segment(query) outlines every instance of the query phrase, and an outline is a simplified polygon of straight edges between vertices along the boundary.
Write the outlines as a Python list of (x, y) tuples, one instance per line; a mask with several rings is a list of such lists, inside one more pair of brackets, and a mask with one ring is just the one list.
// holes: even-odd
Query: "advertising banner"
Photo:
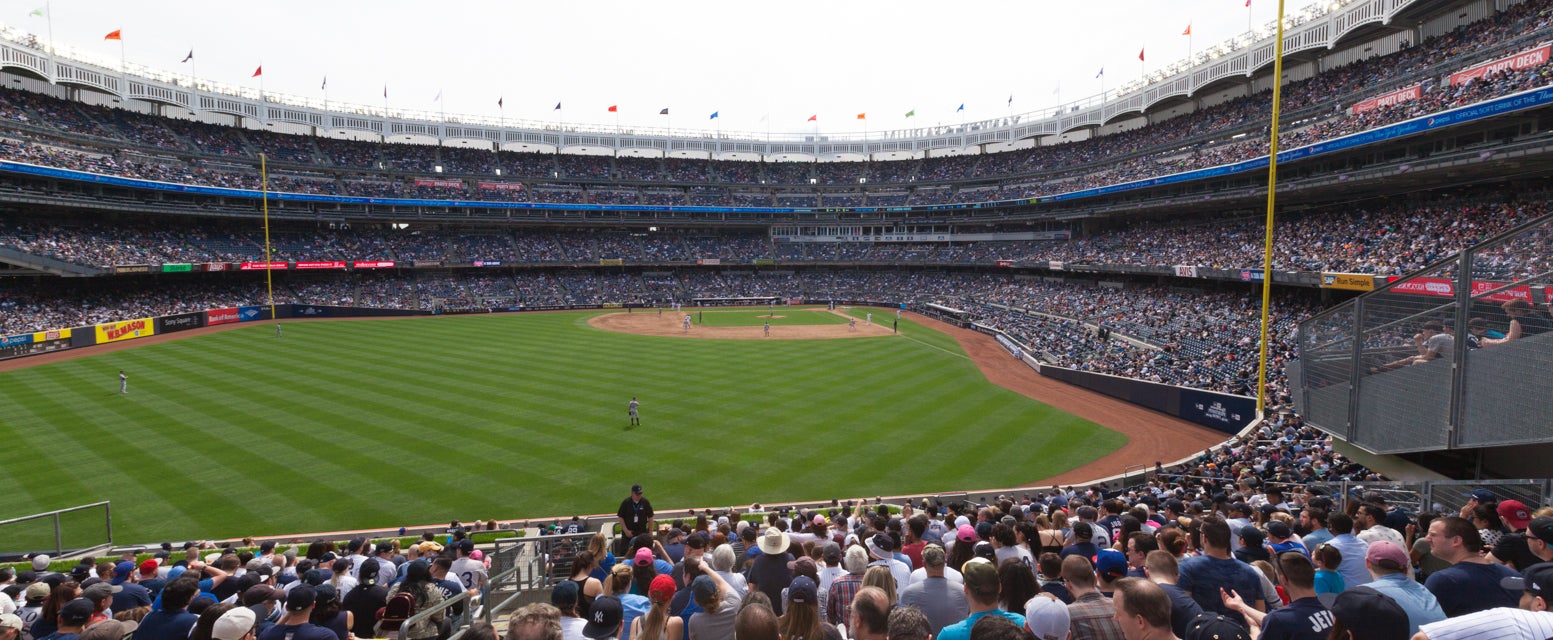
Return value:
[(1239, 271), (1240, 280), (1250, 282), (1261, 282), (1263, 279), (1263, 272), (1259, 269), (1244, 269)]
[(1048, 261), (1048, 268), (1052, 270), (1064, 270), (1065, 266), (1063, 262), (1059, 261)]
[(716, 258), (704, 258), (702, 259), (697, 259), (696, 263), (699, 265), (712, 266), (719, 265), (721, 264), (720, 259)]
[(623, 259), (617, 259), (600, 259), (599, 262), (600, 266), (623, 266)]
[(205, 325), (210, 326), (240, 322), (239, 308), (232, 308), (210, 309), (205, 312), (206, 316)]
[(161, 317), (157, 319), (157, 332), (162, 333), (168, 333), (198, 328), (204, 325), (205, 312), (195, 312)]
[(219, 262), (213, 263), (204, 263), (202, 271), (214, 272), (227, 271), (231, 268), (231, 263)]
[(1184, 277), (1193, 278), (1198, 277), (1196, 265), (1175, 265), (1174, 269), (1176, 277)]
[(288, 262), (273, 261), (271, 262), (243, 262), (239, 264), (239, 270), (247, 271), (248, 270), (284, 270), (288, 269)]
[(346, 269), (346, 261), (308, 261), (306, 262), (300, 261), (295, 263), (295, 269), (302, 270), (335, 269), (342, 270)]
[(1183, 388), (1178, 388), (1180, 395), (1179, 417), (1226, 433), (1236, 433), (1255, 416), (1255, 398)]
[(1538, 66), (1548, 62), (1553, 51), (1553, 44), (1544, 44), (1536, 48), (1477, 65), (1450, 75), (1448, 83), (1453, 86), (1463, 84), (1470, 81), (1480, 79), (1490, 74), (1506, 70), (1518, 70)]
[[(1507, 286), (1508, 283), (1489, 281), (1473, 281), (1471, 294), (1475, 299), (1502, 303), (1517, 299), (1532, 301), (1530, 286), (1515, 286), (1487, 295), (1482, 294)], [(1408, 293), (1441, 297), (1455, 297), (1454, 284), (1451, 280), (1436, 278), (1414, 278), (1390, 288), (1392, 292)], [(1391, 275), (1386, 282), (1395, 282), (1401, 278)]]
[(1356, 115), (1370, 111), (1378, 108), (1387, 107), (1421, 98), (1422, 83), (1414, 85), (1355, 103), (1351, 108), (1351, 113)]
[(60, 329), (37, 332), (32, 334), (34, 343), (65, 339), (66, 340), (72, 338), (72, 329)]
[(473, 262), (473, 266), (478, 267), (497, 267), (502, 265), (502, 261), (477, 260)]
[(118, 265), (113, 267), (113, 272), (117, 274), (151, 273), (151, 269), (150, 265)]
[(194, 265), (189, 263), (170, 263), (161, 265), (161, 271), (165, 273), (186, 272), (192, 272), (194, 269)]
[(141, 318), (131, 320), (101, 324), (95, 326), (96, 340), (97, 344), (102, 344), (151, 336), (155, 334), (154, 321), (150, 318)]
[[(0, 360), (22, 357), (67, 349), (71, 347), (71, 340), (67, 337), (42, 340), (30, 340), (24, 343), (8, 343), (0, 347)], [(42, 332), (24, 336), (29, 338), (33, 338), (44, 333), (58, 333), (56, 332)]]
[(265, 320), (270, 318), (270, 308), (266, 306), (243, 306), (238, 308), (239, 321), (242, 322)]
[(1016, 264), (1014, 260), (1000, 259), (996, 261), (996, 267), (1011, 268)]
[(463, 183), (459, 180), (433, 179), (414, 179), (414, 186), (421, 187), (463, 188)]
[(752, 264), (758, 266), (768, 266), (776, 264), (775, 260), (770, 258), (757, 258), (752, 260)]
[(391, 268), (395, 267), (395, 262), (387, 260), (379, 260), (377, 261), (354, 261), (352, 265), (354, 269), (368, 269)]
[(1374, 289), (1374, 276), (1362, 274), (1330, 273), (1322, 273), (1322, 288), (1362, 291), (1369, 291)]
[(411, 262), (412, 266), (416, 268), (435, 267), (439, 267), (443, 266), (443, 262), (439, 260), (415, 260)]
[(5, 347), (17, 345), (31, 344), (34, 340), (33, 334), (19, 334), (0, 338), (0, 347)]
[(509, 191), (520, 191), (524, 188), (523, 184), (519, 183), (487, 182), (478, 182), (478, 188), (484, 190)]

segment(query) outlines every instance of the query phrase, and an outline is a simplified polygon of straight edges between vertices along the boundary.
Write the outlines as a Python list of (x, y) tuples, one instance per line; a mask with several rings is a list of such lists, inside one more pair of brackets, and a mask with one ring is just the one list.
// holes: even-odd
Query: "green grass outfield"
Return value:
[[(111, 499), (114, 536), (119, 543), (268, 534), (611, 512), (636, 481), (660, 509), (1015, 486), (1078, 466), (1122, 446), (1124, 436), (986, 382), (951, 337), (904, 320), (900, 335), (832, 340), (739, 341), (636, 336), (595, 329), (586, 323), (594, 312), (442, 317), (403, 320), (287, 323), (283, 339), (265, 324), (0, 374), (1, 518)], [(626, 402), (640, 396), (642, 427), (627, 428)], [(117, 370), (130, 374), (130, 395), (118, 394)]]

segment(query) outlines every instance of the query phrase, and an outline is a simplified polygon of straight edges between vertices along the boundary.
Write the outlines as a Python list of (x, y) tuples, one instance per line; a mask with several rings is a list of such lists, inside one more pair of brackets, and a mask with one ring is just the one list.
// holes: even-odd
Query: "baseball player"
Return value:
[(856, 325), (857, 323), (856, 318), (850, 318), (848, 323), (849, 331), (856, 331)]
[(118, 376), (120, 381), (121, 390), (121, 394), (127, 394), (127, 376), (124, 370), (120, 369)]
[(763, 329), (765, 336), (769, 337), (770, 331), (771, 326), (769, 320), (764, 323)]
[(282, 328), (280, 323), (275, 324), (276, 336), (278, 338), (282, 337)]
[(683, 320), (683, 332), (688, 333), (692, 323), (692, 319), (690, 315), (686, 314)]
[(628, 404), (628, 414), (631, 426), (639, 426), (639, 403), (636, 397), (634, 395)]
[(866, 315), (866, 319), (865, 324), (871, 325), (871, 319), (872, 315), (869, 311)]

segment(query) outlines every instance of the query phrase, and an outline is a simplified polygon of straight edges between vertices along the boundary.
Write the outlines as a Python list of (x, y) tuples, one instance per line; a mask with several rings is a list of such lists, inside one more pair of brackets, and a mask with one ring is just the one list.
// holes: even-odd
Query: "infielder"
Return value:
[(763, 328), (764, 334), (769, 338), (770, 330), (770, 322), (766, 321)]
[(873, 315), (869, 311), (866, 315), (866, 319), (865, 324), (871, 325), (871, 316)]
[(631, 425), (636, 426), (640, 425), (638, 409), (639, 411), (639, 403), (636, 397), (634, 395), (628, 404), (628, 415)]
[(683, 320), (683, 330), (686, 334), (689, 331), (692, 323), (692, 319), (690, 315), (686, 314)]
[(856, 318), (850, 318), (848, 326), (849, 326), (849, 331), (856, 331)]

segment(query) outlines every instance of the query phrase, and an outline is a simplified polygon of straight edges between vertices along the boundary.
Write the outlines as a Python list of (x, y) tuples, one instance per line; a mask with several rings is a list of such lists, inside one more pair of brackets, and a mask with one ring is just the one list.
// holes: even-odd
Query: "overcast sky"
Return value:
[[(1190, 0), (1028, 0), (1017, 2), (850, 1), (722, 2), (691, 1), (433, 2), (137, 0), (51, 0), (52, 28), (56, 41), (116, 61), (120, 45), (102, 37), (121, 28), (126, 60), (186, 75), (192, 66), (181, 62), (192, 48), (199, 78), (258, 88), (251, 74), (262, 63), (264, 90), (322, 99), (325, 75), (329, 101), (381, 106), (386, 83), (391, 107), (554, 122), (616, 124), (607, 107), (618, 104), (620, 125), (755, 131), (809, 131), (811, 114), (826, 132), (873, 131), (993, 118), (1014, 113), (1042, 110), (1066, 102), (1099, 93), (1099, 69), (1110, 90), (1140, 77), (1139, 50), (1146, 49), (1144, 68), (1153, 71), (1187, 56), (1189, 23), (1196, 51), (1245, 33), (1249, 20), (1260, 28), (1276, 15), (1276, 0)], [(49, 21), (29, 13), (45, 6), (44, 0), (17, 0), (0, 11), (4, 23), (46, 37)], [(1307, 3), (1290, 2), (1290, 14)]]

